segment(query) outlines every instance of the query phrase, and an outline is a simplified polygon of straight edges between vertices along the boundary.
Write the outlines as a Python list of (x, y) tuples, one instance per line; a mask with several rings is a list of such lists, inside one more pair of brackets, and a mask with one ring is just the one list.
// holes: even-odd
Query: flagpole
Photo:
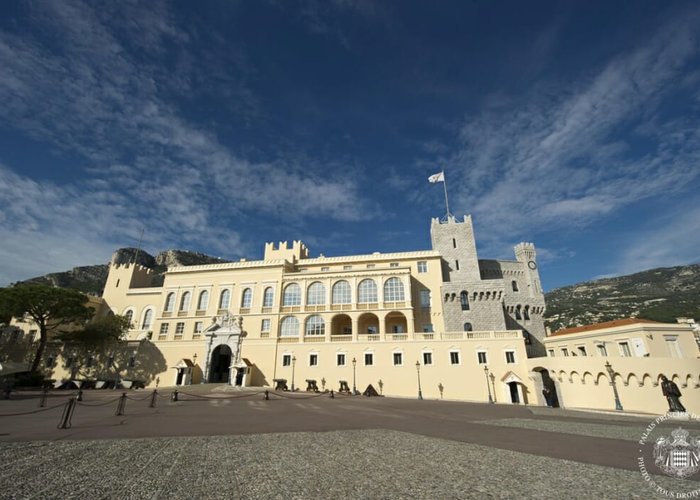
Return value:
[(450, 214), (451, 216), (449, 209), (448, 197), (446, 185), (446, 177), (444, 173), (444, 168), (442, 172), (443, 176), (443, 182), (446, 205), (447, 216), (446, 214), (446, 216), (449, 221)]

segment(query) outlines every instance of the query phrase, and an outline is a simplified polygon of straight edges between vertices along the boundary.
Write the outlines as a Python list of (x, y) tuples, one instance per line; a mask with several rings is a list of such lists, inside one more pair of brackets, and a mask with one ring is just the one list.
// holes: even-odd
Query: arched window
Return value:
[(515, 309), (515, 317), (517, 320), (521, 320), (522, 319), (521, 310), (521, 306), (519, 305), (517, 305)]
[(307, 294), (307, 305), (321, 305), (326, 303), (325, 295), (326, 295), (325, 287), (322, 283), (318, 282), (314, 282), (308, 287)]
[(473, 330), (472, 324), (470, 322), (466, 322), (463, 327), (465, 332), (469, 332)]
[(249, 288), (247, 288), (243, 290), (241, 301), (241, 308), (250, 308), (252, 303), (252, 290)]
[(384, 300), (388, 302), (396, 302), (405, 300), (404, 287), (402, 282), (399, 278), (393, 277), (387, 280), (384, 284)]
[(518, 286), (517, 281), (513, 280), (512, 283), (512, 290), (516, 292), (520, 291), (519, 290)]
[(208, 305), (209, 292), (205, 290), (200, 293), (198, 301), (197, 310), (206, 310), (206, 309)]
[(179, 311), (185, 311), (189, 310), (190, 304), (191, 293), (189, 292), (185, 292), (182, 296), (180, 304)]
[(523, 316), (525, 320), (529, 320), (530, 318), (529, 309), (529, 305), (526, 305), (523, 310)]
[(174, 308), (175, 300), (175, 294), (176, 293), (172, 292), (167, 295), (165, 305), (164, 311), (167, 312), (172, 312)]
[(274, 302), (274, 291), (272, 287), (267, 287), (264, 292), (263, 303), (263, 307), (272, 307)]
[(297, 317), (289, 316), (282, 319), (280, 326), (280, 337), (299, 337), (299, 323)]
[(283, 294), (283, 306), (297, 306), (301, 304), (301, 289), (299, 285), (295, 283), (292, 283), (285, 288)]
[(342, 280), (335, 283), (332, 288), (332, 304), (351, 304), (351, 288), (349, 282)]
[(305, 335), (308, 336), (320, 336), (325, 335), (325, 323), (322, 317), (315, 315), (309, 317), (306, 322)]
[(470, 309), (468, 294), (465, 290), (460, 293), (460, 296), (461, 310), (465, 311)]
[(132, 328), (132, 324), (134, 312), (134, 311), (130, 309), (126, 311), (124, 315), (125, 318), (128, 322), (129, 327), (127, 328), (131, 329)]
[(219, 305), (219, 309), (228, 309), (230, 305), (230, 301), (231, 293), (229, 289), (223, 289), (220, 295)]
[(377, 286), (374, 280), (370, 279), (365, 279), (359, 283), (358, 288), (358, 303), (375, 303), (378, 301), (377, 290)]
[(152, 323), (153, 315), (153, 310), (151, 309), (147, 309), (144, 314), (144, 315), (141, 327), (142, 331), (150, 328)]

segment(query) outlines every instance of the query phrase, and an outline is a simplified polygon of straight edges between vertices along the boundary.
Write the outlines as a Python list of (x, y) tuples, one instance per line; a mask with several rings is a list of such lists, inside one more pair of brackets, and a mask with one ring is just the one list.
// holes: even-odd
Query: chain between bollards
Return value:
[(124, 413), (127, 397), (126, 392), (124, 392), (121, 397), (120, 396), (115, 416), (120, 416), (124, 415)]
[(75, 398), (70, 398), (67, 402), (64, 408), (61, 418), (59, 422), (58, 429), (69, 429), (72, 425), (71, 421), (74, 410), (77, 403)]
[(156, 406), (158, 394), (156, 389), (154, 389), (152, 395), (151, 394), (150, 408), (155, 408)]

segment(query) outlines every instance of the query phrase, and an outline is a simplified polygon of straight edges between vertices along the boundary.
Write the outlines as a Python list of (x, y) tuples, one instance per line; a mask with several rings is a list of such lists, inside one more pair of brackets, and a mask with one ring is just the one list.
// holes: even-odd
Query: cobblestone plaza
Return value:
[[(37, 408), (37, 396), (17, 395), (1, 404), (0, 459), (0, 490), (3, 498), (468, 498), (482, 497), (511, 498), (649, 498), (655, 495), (637, 468), (638, 438), (654, 416), (610, 415), (513, 406), (363, 397), (270, 393), (269, 401), (258, 391), (215, 391), (202, 387), (181, 395), (176, 403), (165, 390), (151, 409), (149, 391), (129, 392), (122, 416), (114, 415), (120, 393), (89, 391), (76, 407), (69, 429), (56, 429), (68, 394), (51, 395), (45, 408)], [(696, 481), (683, 481), (659, 475), (653, 481), (671, 491), (691, 491), (700, 486)], [(700, 431), (696, 424), (684, 423), (694, 433)]]

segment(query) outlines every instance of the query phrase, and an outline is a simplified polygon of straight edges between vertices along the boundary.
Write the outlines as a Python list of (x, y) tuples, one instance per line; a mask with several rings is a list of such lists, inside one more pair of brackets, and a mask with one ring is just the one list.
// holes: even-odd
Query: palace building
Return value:
[(131, 318), (130, 342), (147, 339), (162, 353), (165, 363), (149, 384), (178, 385), (205, 382), (223, 382), (245, 386), (273, 386), (275, 380), (285, 379), (288, 386), (305, 389), (311, 379), (321, 388), (338, 390), (342, 381), (362, 391), (370, 384), (385, 395), (414, 396), (420, 391), (428, 397), (482, 401), (492, 398), (504, 402), (537, 402), (528, 388), (527, 356), (544, 355), (544, 299), (537, 267), (535, 246), (527, 242), (515, 246), (515, 260), (479, 260), (470, 216), (460, 221), (452, 217), (430, 222), (432, 250), (333, 257), (312, 257), (303, 242), (266, 243), (263, 260), (168, 268), (162, 286), (152, 287), (153, 269), (113, 257), (103, 297), (111, 311)]

